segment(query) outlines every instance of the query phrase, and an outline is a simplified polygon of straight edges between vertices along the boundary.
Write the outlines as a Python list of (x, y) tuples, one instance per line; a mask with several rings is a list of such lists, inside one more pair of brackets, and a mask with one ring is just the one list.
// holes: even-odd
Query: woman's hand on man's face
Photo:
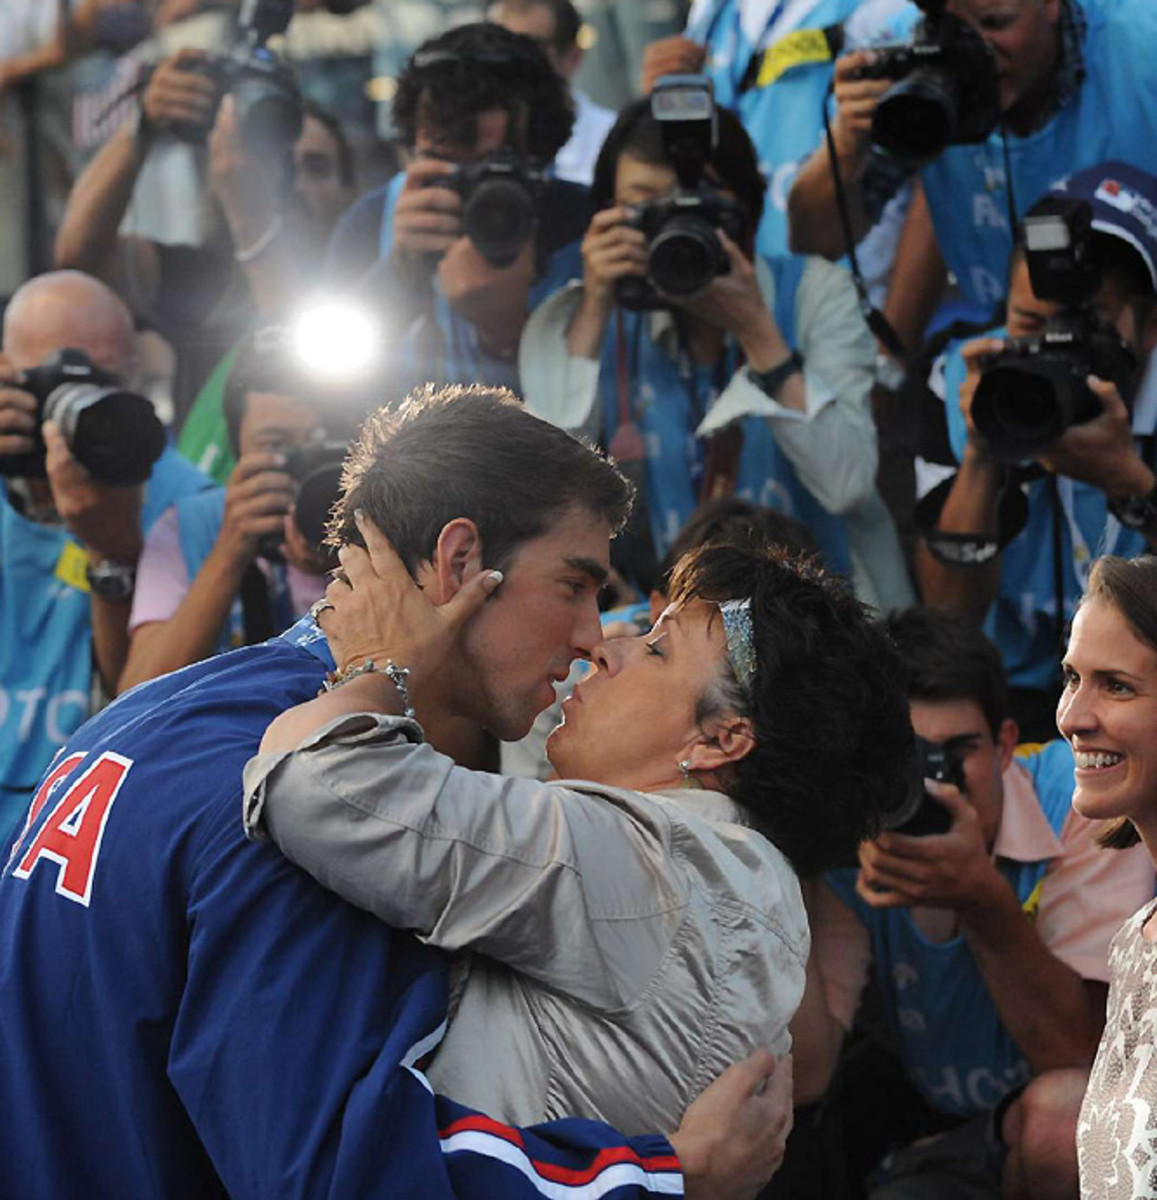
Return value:
[(434, 606), (411, 576), (387, 539), (368, 517), (358, 513), (358, 527), (366, 543), (366, 550), (349, 543), (339, 553), (341, 568), (325, 593), (331, 608), (322, 611), (317, 619), (329, 642), (336, 663), (341, 671), (371, 658), (380, 667), (388, 659), (410, 670), (411, 691), (414, 696), (442, 670), (460, 628), (481, 606), (502, 580), (501, 572), (483, 571), (468, 579), (446, 603)]

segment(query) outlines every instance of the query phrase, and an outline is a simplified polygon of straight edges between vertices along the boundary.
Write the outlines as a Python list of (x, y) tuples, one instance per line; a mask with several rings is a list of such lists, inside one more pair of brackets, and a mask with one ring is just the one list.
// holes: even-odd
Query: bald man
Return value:
[[(133, 322), (126, 307), (107, 286), (80, 272), (65, 271), (37, 277), (16, 291), (5, 313), (0, 364), (0, 606), (0, 855), (28, 804), (32, 789), (58, 748), (90, 714), (95, 677), (111, 692), (124, 663), (135, 567), (145, 531), (160, 512), (179, 497), (207, 486), (204, 476), (167, 447), (144, 487), (114, 487), (96, 483), (73, 457), (59, 432), (49, 423), (41, 424), (38, 400), (19, 386), (22, 374), (64, 347), (81, 350), (96, 364), (129, 385), (135, 368)], [(46, 477), (14, 476), (3, 470), (5, 458), (32, 452), (42, 439), (47, 451)]]

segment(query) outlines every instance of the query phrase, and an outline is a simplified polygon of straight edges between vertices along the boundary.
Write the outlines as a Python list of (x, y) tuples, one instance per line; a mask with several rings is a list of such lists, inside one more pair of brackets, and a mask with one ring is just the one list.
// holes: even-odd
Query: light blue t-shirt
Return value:
[[(741, 0), (723, 0), (706, 8), (688, 25), (686, 36), (708, 47), (705, 70), (713, 82), (717, 103), (736, 112), (756, 147), (761, 170), (768, 182), (764, 213), (757, 235), (757, 250), (770, 260), (789, 255), (786, 207), (791, 185), (801, 163), (815, 150), (822, 136), (822, 115), (826, 92), (833, 76), (833, 61), (822, 45), (822, 29), (843, 23), (855, 12), (860, 0), (819, 0), (797, 25), (776, 30), (770, 47), (751, 41), (740, 20)], [(770, 49), (777, 65), (768, 64), (768, 81), (761, 85), (757, 79), (745, 89), (740, 89), (755, 52)], [(765, 32), (783, 15), (784, 3), (770, 5)]]
[[(0, 480), (0, 761), (0, 845), (6, 846), (12, 829), (25, 810), (32, 791), (54, 754), (89, 716), (92, 670), (90, 595), (84, 579), (85, 554), (62, 526), (46, 526), (27, 520), (11, 504), (4, 481)], [(170, 446), (162, 453), (144, 490), (140, 525), (145, 533), (160, 514), (179, 497), (209, 487), (209, 481)]]
[[(620, 351), (626, 355), (627, 412), (642, 434), (645, 446), (645, 499), (656, 557), (662, 557), (699, 503), (708, 446), (694, 434), (713, 401), (739, 367), (738, 348), (731, 342), (718, 369), (690, 366), (685, 355), (674, 359), (667, 348), (651, 338), (649, 314), (617, 310), (604, 333), (598, 383), (603, 445), (609, 448), (622, 420), (618, 362)], [(799, 479), (789, 458), (780, 448), (766, 418), (749, 416), (741, 422), (743, 444), (736, 477), (735, 495), (787, 513), (804, 523), (818, 539), (826, 567), (834, 572), (847, 573), (851, 568), (844, 520), (826, 510)], [(798, 343), (795, 321), (796, 294), (807, 261), (797, 256), (768, 263), (775, 281), (775, 320), (785, 341), (794, 348)], [(617, 326), (621, 323), (621, 346)]]
[[(1086, 76), (1073, 97), (1041, 129), (1024, 138), (1005, 133), (1017, 220), (1061, 178), (1102, 161), (1120, 160), (1157, 175), (1157, 5), (1151, 0), (1073, 0), (1085, 14), (1088, 26), (1082, 45)], [(940, 248), (966, 299), (989, 313), (1007, 294), (1008, 263), (1014, 245), (1008, 219), (1008, 190), (1002, 134), (998, 129), (983, 144), (955, 146), (920, 171)]]
[[(1031, 1079), (1030, 1066), (1001, 1021), (995, 1005), (963, 934), (939, 944), (929, 941), (914, 924), (907, 908), (873, 910), (855, 892), (857, 869), (829, 872), (824, 878), (870, 932), (874, 972), (889, 1029), (899, 1043), (904, 1066), (913, 1084), (935, 1110), (965, 1118), (993, 1108), (1007, 1093)], [(1068, 744), (1058, 739), (1017, 758), (1031, 775), (1039, 804), (1054, 833), (1059, 836), (1071, 803), (1074, 764)], [(1031, 899), (1052, 860), (1024, 863), (998, 859), (998, 865), (1026, 912), (1035, 912)]]
[[(1145, 552), (1146, 542), (1142, 534), (1121, 527), (1108, 511), (1105, 493), (1091, 484), (1065, 479), (1057, 480), (1061, 513), (1055, 514), (1048, 480), (1040, 477), (1022, 485), (1029, 506), (1025, 526), (1002, 551), (999, 592), (986, 618), (985, 632), (1000, 651), (1011, 686), (1044, 690), (1058, 689), (1060, 660), (1053, 561), (1054, 519), (1059, 515), (1064, 579), (1063, 598), (1066, 621), (1074, 614), (1092, 559), (1110, 552), (1128, 557)], [(952, 448), (958, 462), (963, 454), (967, 431), (957, 398), (967, 370), (960, 352), (963, 341), (950, 343), (936, 368), (943, 370), (947, 424)], [(981, 336), (1003, 338), (1008, 332), (1001, 326)]]

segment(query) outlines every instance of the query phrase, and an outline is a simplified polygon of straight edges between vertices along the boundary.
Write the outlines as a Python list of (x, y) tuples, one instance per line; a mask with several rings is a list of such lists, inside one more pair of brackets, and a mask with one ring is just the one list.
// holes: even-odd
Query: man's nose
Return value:
[(577, 617), (572, 634), (572, 648), (576, 657), (593, 658), (595, 649), (603, 641), (600, 615), (596, 596), (592, 596), (582, 607)]

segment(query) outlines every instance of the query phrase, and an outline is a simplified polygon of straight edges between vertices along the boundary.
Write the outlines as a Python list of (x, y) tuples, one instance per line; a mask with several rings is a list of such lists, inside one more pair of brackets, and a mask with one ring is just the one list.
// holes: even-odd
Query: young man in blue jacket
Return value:
[[(307, 619), (281, 638), (186, 668), (129, 692), (69, 740), (40, 785), (0, 879), (0, 1110), (0, 1196), (414, 1196), (751, 1196), (781, 1155), (791, 1074), (778, 1072), (764, 1091), (772, 1060), (762, 1052), (734, 1068), (693, 1105), (678, 1132), (626, 1139), (597, 1123), (567, 1121), (520, 1132), (434, 1096), (419, 1069), (446, 1027), (446, 967), (441, 955), (340, 902), (267, 847), (246, 841), (241, 820), (241, 770), (276, 713), (315, 694), (334, 662), (316, 625)], [(357, 505), (381, 522), (416, 578), (438, 604), (477, 605), (458, 640), (454, 698), (439, 715), (419, 714), (431, 742), (450, 751), (464, 728), (482, 725), (503, 738), (524, 733), (575, 656), (587, 653), (599, 636), (596, 594), (606, 575), (609, 535), (625, 518), (630, 488), (606, 462), (492, 389), (450, 389), (416, 398), (399, 414), (379, 413), (352, 459), (340, 533), (347, 541)], [(494, 569), (505, 573), (502, 589), (483, 600)]]

